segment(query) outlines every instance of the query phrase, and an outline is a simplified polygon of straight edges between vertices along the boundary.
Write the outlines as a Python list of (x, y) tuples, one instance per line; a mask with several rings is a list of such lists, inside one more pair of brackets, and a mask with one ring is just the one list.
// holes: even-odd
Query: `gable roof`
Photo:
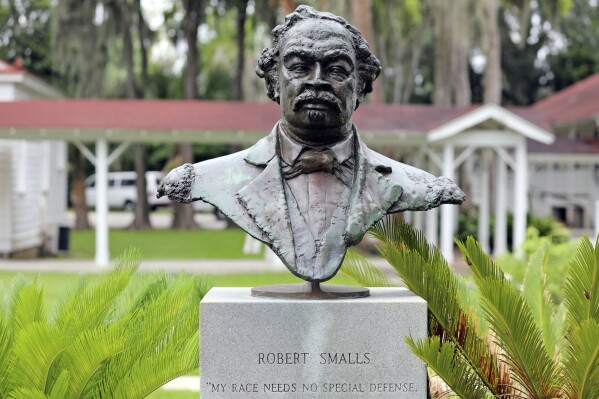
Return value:
[[(528, 138), (542, 143), (549, 144), (553, 142), (555, 138), (552, 133), (536, 123), (532, 122), (533, 116), (538, 117), (534, 111), (526, 113), (524, 109), (519, 109), (517, 113), (497, 105), (489, 103), (479, 107), (473, 110), (429, 131), (428, 136), (428, 141), (431, 142), (447, 139), (487, 121), (492, 120), (499, 123), (512, 130)], [(522, 116), (529, 115), (530, 120)]]
[(553, 125), (562, 125), (582, 120), (591, 119), (599, 117), (599, 72), (586, 78), (533, 105), (533, 109), (539, 112), (548, 121)]

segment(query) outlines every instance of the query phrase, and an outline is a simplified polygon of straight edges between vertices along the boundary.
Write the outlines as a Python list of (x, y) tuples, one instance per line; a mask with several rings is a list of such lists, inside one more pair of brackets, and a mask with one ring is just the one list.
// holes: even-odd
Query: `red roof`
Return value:
[[(277, 104), (271, 102), (265, 103), (210, 101), (140, 100), (36, 100), (28, 101), (0, 103), (0, 127), (17, 128), (128, 129), (163, 130), (217, 130), (269, 131), (280, 116), (280, 110)], [(375, 105), (363, 104), (355, 113), (354, 120), (358, 128), (363, 131), (383, 132), (387, 131), (413, 133), (426, 132), (476, 108), (478, 106), (458, 107), (442, 107), (427, 105)], [(509, 109), (513, 112), (544, 128), (549, 129), (536, 111), (523, 107)]]
[(587, 78), (576, 83), (545, 99), (534, 104), (533, 108), (541, 113), (543, 117), (549, 121), (552, 125), (559, 125), (571, 122), (593, 118), (599, 115), (599, 72)]
[(5, 73), (26, 73), (26, 69), (23, 67), (19, 65), (7, 63), (7, 62), (0, 60), (0, 74)]
[(577, 140), (561, 138), (556, 138), (555, 142), (549, 145), (547, 145), (532, 140), (528, 140), (528, 151), (531, 153), (545, 153), (562, 154), (573, 155), (571, 154), (580, 155), (594, 155), (599, 153), (599, 141), (595, 140)]

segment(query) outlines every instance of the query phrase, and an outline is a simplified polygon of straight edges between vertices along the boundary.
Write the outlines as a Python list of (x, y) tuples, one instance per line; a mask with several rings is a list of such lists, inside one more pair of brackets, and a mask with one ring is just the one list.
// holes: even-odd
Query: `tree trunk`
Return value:
[(467, 105), (471, 103), (471, 90), (469, 78), (469, 63), (470, 25), (468, 18), (468, 8), (466, 2), (457, 2), (451, 3), (443, 1), (434, 2), (433, 10), (435, 29), (434, 95), (433, 96), (434, 104), (447, 106), (456, 105)]
[(79, 149), (72, 146), (71, 157), (71, 161), (73, 168), (70, 197), (75, 215), (75, 224), (74, 228), (77, 230), (85, 230), (90, 228), (91, 226), (88, 219), (88, 210), (85, 197), (85, 161)]
[(123, 47), (123, 61), (126, 71), (126, 94), (129, 99), (137, 98), (137, 90), (135, 82), (135, 77), (133, 55), (133, 49), (131, 33), (131, 23), (132, 25), (131, 11), (127, 1), (121, 0), (119, 3), (119, 8), (120, 16), (119, 21)]
[(458, 106), (463, 106), (471, 104), (471, 89), (469, 75), (469, 46), (470, 42), (469, 38), (470, 34), (469, 30), (467, 5), (466, 2), (460, 1), (453, 4), (451, 12), (452, 12), (453, 25), (451, 41), (451, 55), (452, 59), (451, 68), (453, 77), (453, 103)]
[(283, 11), (284, 15), (285, 16), (289, 14), (294, 11), (297, 6), (296, 1), (297, 0), (279, 0), (279, 6), (282, 11)]
[[(485, 0), (486, 30), (487, 28), (486, 37), (487, 42), (485, 47), (487, 59), (486, 70), (484, 78), (485, 85), (484, 98), (484, 103), (491, 103), (500, 104), (502, 96), (501, 52), (500, 41), (500, 36), (498, 23), (499, 5), (499, 0)], [(521, 39), (526, 41), (526, 38)]]
[(141, 58), (141, 90), (143, 93), (143, 89), (147, 83), (148, 73), (148, 55), (149, 39), (147, 34), (148, 30), (143, 14), (141, 6), (141, 0), (136, 0), (135, 5), (137, 16), (137, 25), (139, 45), (140, 52)]
[(140, 230), (151, 229), (151, 225), (149, 217), (150, 208), (148, 203), (147, 180), (145, 175), (147, 170), (147, 153), (145, 144), (140, 143), (133, 146), (134, 154), (134, 163), (136, 174), (136, 185), (137, 201), (135, 205), (135, 215), (134, 220), (130, 228)]
[(243, 84), (243, 77), (245, 58), (245, 24), (247, 16), (247, 10), (248, 0), (239, 0), (237, 15), (237, 61), (235, 78), (234, 95), (234, 99), (241, 101), (244, 99)]
[[(198, 29), (203, 16), (202, 9), (202, 0), (184, 0), (183, 2), (185, 11), (184, 24), (185, 37), (187, 42), (187, 61), (184, 85), (184, 90), (186, 99), (191, 100), (195, 99), (197, 95), (197, 86), (196, 82), (198, 74), (199, 56), (199, 52), (197, 42)], [(177, 229), (192, 229), (197, 227), (194, 218), (193, 209), (191, 204), (187, 204), (173, 203), (173, 217), (171, 227)], [(193, 163), (193, 147), (191, 143), (177, 144), (175, 151), (177, 156), (181, 157), (182, 163)]]
[[(175, 203), (173, 205), (173, 218), (171, 227), (175, 229), (183, 229), (187, 230), (197, 228), (194, 218), (194, 212), (191, 204)], [(178, 155), (181, 159), (183, 163), (194, 163), (193, 154), (193, 148), (191, 144), (178, 144), (177, 149)]]
[[(372, 26), (372, 17), (371, 0), (351, 0), (351, 9), (353, 22), (369, 44), (370, 48), (373, 53), (376, 52), (374, 47), (375, 43)], [(384, 90), (382, 84), (382, 80), (378, 79), (374, 83), (374, 88), (371, 94), (371, 103), (376, 104), (384, 103)]]
[(448, 40), (451, 34), (451, 18), (448, 18), (446, 1), (434, 2), (434, 39), (435, 43), (434, 58), (434, 86), (433, 101), (435, 105), (441, 105), (448, 106), (452, 104), (451, 95), (451, 78), (449, 75), (451, 62), (450, 51), (450, 40)]
[(186, 99), (195, 99), (197, 95), (197, 82), (199, 58), (199, 53), (197, 43), (198, 30), (201, 19), (201, 14), (202, 0), (183, 0), (185, 12), (184, 23), (184, 34), (187, 45), (187, 58), (184, 85), (184, 93)]
[[(147, 183), (146, 179), (147, 163), (146, 164), (147, 153), (145, 144), (140, 143), (133, 146), (134, 154), (134, 167), (136, 174), (136, 199), (133, 222), (129, 227), (133, 229), (143, 230), (152, 228), (149, 217), (149, 207), (147, 195)], [(120, 14), (118, 19), (120, 27), (123, 44), (123, 61), (126, 71), (126, 90), (127, 98), (132, 99), (141, 97), (141, 93), (137, 87), (136, 83), (134, 66), (133, 49), (131, 30), (133, 23), (133, 15), (135, 11), (139, 15), (139, 10), (130, 7), (129, 3), (125, 1), (121, 1), (119, 11)], [(138, 17), (137, 24), (143, 23)], [(144, 52), (143, 42), (140, 51)], [(136, 8), (140, 4), (135, 4)]]

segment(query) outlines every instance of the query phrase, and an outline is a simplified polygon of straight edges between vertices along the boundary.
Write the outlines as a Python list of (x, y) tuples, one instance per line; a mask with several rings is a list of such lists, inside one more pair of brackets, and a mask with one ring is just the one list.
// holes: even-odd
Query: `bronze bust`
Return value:
[(452, 181), (392, 160), (366, 147), (351, 119), (352, 113), (373, 87), (373, 82), (381, 71), (380, 62), (371, 52), (360, 32), (340, 17), (305, 6), (300, 6), (272, 31), (273, 47), (264, 50), (255, 72), (266, 81), (268, 96), (281, 105), (282, 118), (268, 135), (249, 149), (226, 156), (190, 165), (186, 164), (171, 171), (160, 184), (159, 193), (179, 202), (201, 200), (213, 204), (248, 233), (272, 248), (291, 272), (302, 279), (315, 283), (328, 280), (336, 274), (341, 265), (348, 247), (358, 244), (368, 229), (387, 214), (410, 210), (426, 210), (444, 204), (461, 204), (466, 196)]

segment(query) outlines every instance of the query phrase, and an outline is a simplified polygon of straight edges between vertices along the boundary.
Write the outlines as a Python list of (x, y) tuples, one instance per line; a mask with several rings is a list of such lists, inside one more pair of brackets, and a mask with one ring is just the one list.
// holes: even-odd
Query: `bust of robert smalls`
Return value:
[(186, 164), (170, 172), (160, 185), (159, 194), (180, 202), (200, 200), (213, 204), (245, 231), (270, 247), (292, 273), (307, 281), (316, 282), (326, 281), (335, 275), (343, 261), (347, 247), (358, 244), (366, 232), (385, 215), (408, 210), (422, 211), (444, 204), (461, 204), (466, 196), (452, 181), (443, 177), (437, 178), (428, 173), (388, 158), (367, 148), (352, 121), (352, 113), (371, 89), (382, 68), (359, 31), (340, 17), (305, 6), (300, 6), (272, 31), (273, 45), (263, 51), (256, 70), (258, 76), (265, 79), (268, 96), (281, 106), (282, 116), (270, 133), (249, 149), (226, 156), (194, 164)]

